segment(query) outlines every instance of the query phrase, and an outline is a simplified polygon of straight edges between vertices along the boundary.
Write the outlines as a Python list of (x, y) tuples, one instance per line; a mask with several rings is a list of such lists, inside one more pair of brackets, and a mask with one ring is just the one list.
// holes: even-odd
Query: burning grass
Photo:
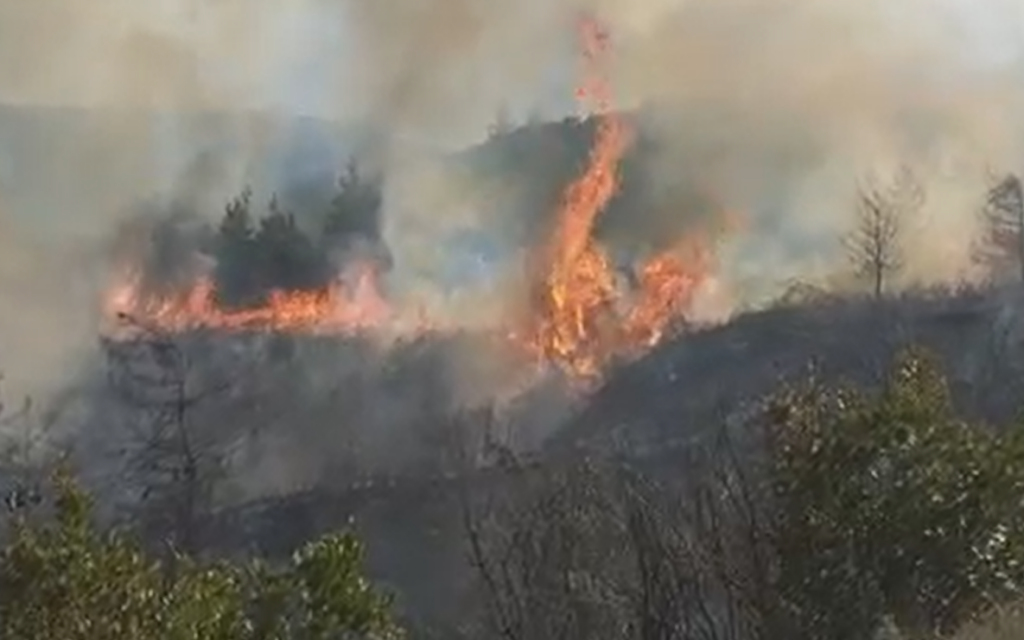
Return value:
[[(665, 252), (650, 256), (634, 266), (633, 290), (625, 290), (606, 249), (596, 240), (594, 231), (597, 220), (620, 189), (619, 167), (635, 136), (627, 121), (613, 109), (612, 90), (603, 70), (610, 50), (610, 36), (595, 19), (582, 20), (579, 30), (583, 67), (576, 93), (584, 110), (599, 120), (585, 169), (564, 191), (555, 224), (547, 242), (529, 254), (529, 315), (510, 326), (497, 329), (539, 363), (551, 363), (563, 369), (571, 378), (586, 383), (599, 379), (612, 359), (638, 356), (658, 343), (674, 325), (687, 318), (698, 293), (713, 275), (715, 248), (710, 235), (696, 232)], [(109, 318), (131, 318), (136, 324), (166, 333), (205, 329), (331, 334), (373, 331), (387, 325), (399, 315), (383, 293), (378, 271), (357, 265), (348, 275), (320, 291), (275, 291), (258, 307), (230, 311), (218, 305), (215, 287), (209, 278), (201, 278), (188, 289), (171, 296), (148, 296), (132, 271), (109, 291), (104, 307)], [(434, 326), (428, 317), (417, 323), (417, 331)]]

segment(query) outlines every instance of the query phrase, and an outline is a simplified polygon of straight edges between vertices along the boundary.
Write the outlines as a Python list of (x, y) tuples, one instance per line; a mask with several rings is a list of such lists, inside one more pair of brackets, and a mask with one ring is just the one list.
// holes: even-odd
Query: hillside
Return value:
[[(531, 123), (498, 135), (453, 157), (451, 163), (473, 189), (471, 197), (479, 199), (489, 224), (493, 222), (497, 233), (510, 235), (520, 242), (529, 243), (548, 232), (565, 185), (578, 175), (590, 151), (596, 120), (567, 119), (561, 121)], [(665, 148), (644, 129), (644, 113), (632, 112), (625, 115), (637, 130), (637, 135), (620, 168), (620, 190), (600, 217), (595, 236), (610, 247), (618, 259), (626, 259), (662, 249), (688, 231), (713, 219), (721, 211), (712, 194), (688, 179), (678, 179), (670, 185), (651, 178), (650, 163), (658, 161)]]
[[(279, 559), (305, 540), (353, 522), (368, 544), (371, 574), (400, 591), (405, 614), (442, 625), (457, 619), (462, 602), (471, 597), (462, 528), (462, 501), (505, 490), (507, 458), (556, 468), (592, 454), (614, 451), (631, 464), (649, 470), (677, 467), (691, 444), (729, 424), (742, 430), (760, 401), (780, 384), (814, 371), (827, 380), (848, 379), (875, 387), (895, 352), (911, 344), (930, 347), (944, 361), (960, 411), (1000, 424), (1015, 415), (1023, 387), (1018, 365), (1023, 348), (1020, 294), (1007, 290), (914, 293), (883, 301), (823, 297), (739, 315), (724, 325), (690, 328), (637, 360), (613, 367), (593, 394), (575, 397), (556, 374), (526, 376), (506, 340), (484, 331), (426, 331), (400, 337), (341, 333), (322, 335), (265, 330), (200, 329), (173, 334), (171, 341), (189, 363), (181, 384), (197, 395), (185, 402), (168, 395), (167, 353), (152, 344), (104, 340), (55, 402), (54, 431), (72, 446), (84, 479), (113, 516), (127, 516), (159, 543), (168, 529), (166, 509), (148, 495), (154, 456), (167, 432), (140, 433), (140, 425), (164, 425), (168, 415), (187, 404), (187, 423), (226, 479), (219, 478), (201, 538), (205, 551), (218, 556), (255, 552)], [(176, 141), (181, 157), (161, 152), (170, 141), (153, 136), (155, 116), (61, 111), (27, 114), (0, 110), (0, 147), (20, 159), (0, 168), (4, 199), (23, 212), (58, 210), (80, 201), (115, 207), (125, 175), (177, 175), (187, 192), (225, 183), (217, 169), (242, 170), (320, 207), (337, 166), (370, 138), (321, 121), (293, 119), (272, 123), (263, 115), (192, 114), (170, 128), (191, 133)], [(464, 187), (455, 198), (482, 211), (477, 233), (501, 251), (534, 244), (547, 235), (560, 194), (586, 157), (593, 121), (568, 121), (527, 125), (447, 158), (443, 166)], [(722, 209), (696, 176), (671, 183), (651, 180), (648, 168), (663, 150), (640, 126), (640, 134), (623, 167), (621, 188), (596, 232), (621, 265), (674, 242), (699, 225), (719, 219)], [(168, 173), (142, 160), (155, 158), (181, 167)], [(106, 154), (118, 160), (108, 165), (88, 161)], [(37, 175), (59, 176), (56, 189)], [(275, 135), (252, 137), (263, 126)], [(639, 126), (644, 115), (629, 114)]]
[[(761, 400), (785, 381), (803, 381), (812, 369), (824, 380), (847, 380), (875, 387), (893, 355), (902, 347), (922, 344), (937, 353), (948, 368), (956, 401), (965, 415), (979, 415), (1001, 424), (1017, 414), (1022, 385), (1017, 356), (1024, 342), (1014, 293), (990, 291), (953, 294), (914, 294), (879, 304), (866, 300), (826, 300), (746, 314), (725, 325), (696, 330), (661, 346), (639, 361), (621, 366), (574, 415), (567, 416), (542, 449), (522, 454), (527, 461), (567, 461), (612, 447), (633, 464), (650, 470), (670, 468), (684, 460), (689, 447), (728, 422), (741, 429)], [(407, 470), (345, 488), (335, 485), (257, 501), (221, 513), (214, 528), (217, 549), (256, 548), (272, 555), (284, 554), (298, 542), (353, 518), (370, 541), (370, 564), (374, 575), (401, 588), (407, 613), (433, 621), (457, 614), (467, 571), (460, 537), (460, 494), (488, 494), (504, 482), (502, 472), (486, 468), (461, 477), (441, 468), (433, 472)], [(511, 415), (508, 429), (528, 429), (538, 412)], [(483, 429), (484, 423), (470, 423), (470, 429)]]
[(911, 293), (882, 303), (837, 298), (743, 314), (723, 326), (700, 329), (665, 343), (637, 362), (623, 366), (613, 374), (583, 412), (558, 435), (552, 446), (624, 440), (642, 448), (662, 448), (666, 442), (702, 426), (712, 427), (731, 416), (742, 416), (750, 410), (749, 401), (763, 397), (781, 383), (805, 378), (812, 371), (826, 380), (845, 379), (858, 384), (877, 385), (897, 351), (912, 345), (925, 346), (940, 357), (952, 382), (956, 402), (962, 412), (1000, 424), (1014, 418), (1019, 410), (1020, 377), (1017, 367), (1022, 347), (1020, 296), (1011, 290), (998, 291), (951, 293)]

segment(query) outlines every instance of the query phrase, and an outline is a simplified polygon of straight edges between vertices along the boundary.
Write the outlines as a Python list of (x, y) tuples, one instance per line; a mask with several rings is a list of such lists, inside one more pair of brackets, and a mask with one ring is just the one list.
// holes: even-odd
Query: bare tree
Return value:
[(179, 337), (150, 327), (129, 316), (122, 316), (121, 320), (132, 332), (131, 337), (122, 337), (107, 350), (109, 379), (118, 396), (137, 412), (131, 423), (131, 440), (126, 448), (128, 472), (140, 485), (139, 499), (150, 507), (149, 512), (155, 516), (149, 524), (166, 532), (168, 542), (179, 551), (192, 554), (198, 551), (198, 536), (202, 517), (211, 503), (215, 484), (223, 475), (224, 460), (227, 452), (223, 433), (213, 429), (197, 429), (191, 415), (198, 405), (228, 390), (231, 384), (226, 380), (203, 380), (194, 369), (189, 349)]
[(974, 247), (974, 257), (976, 264), (984, 267), (989, 274), (1012, 273), (1024, 283), (1024, 187), (1019, 176), (1013, 173), (1008, 173), (1000, 177), (993, 177), (981, 210), (982, 222), (982, 232)]
[(858, 195), (856, 220), (853, 229), (843, 238), (848, 258), (858, 275), (869, 282), (874, 296), (881, 299), (891, 279), (904, 268), (903, 239), (905, 221), (920, 209), (924, 202), (924, 190), (912, 172), (905, 167), (897, 175), (891, 184), (884, 187), (871, 184), (861, 186)]
[(621, 575), (627, 569), (625, 515), (608, 482), (610, 478), (590, 464), (561, 469), (545, 466), (531, 468), (524, 465), (507, 471), (497, 495), (466, 497), (463, 512), (471, 562), (480, 580), (487, 630), (506, 639), (564, 640), (625, 637), (629, 603), (628, 582)]
[(717, 443), (699, 446), (677, 463), (681, 472), (672, 483), (658, 482), (621, 459), (546, 462), (531, 466), (521, 464), (508, 469), (500, 490), (486, 496), (464, 496), (464, 523), (471, 562), (479, 577), (478, 592), (484, 601), (486, 629), (505, 640), (540, 639), (742, 640), (793, 637), (777, 587), (772, 520), (766, 488), (724, 431)]

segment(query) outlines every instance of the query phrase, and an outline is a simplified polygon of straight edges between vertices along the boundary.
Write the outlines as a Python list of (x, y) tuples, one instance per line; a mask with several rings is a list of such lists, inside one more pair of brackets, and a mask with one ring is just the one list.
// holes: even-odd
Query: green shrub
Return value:
[(841, 388), (825, 389), (814, 384), (785, 392), (773, 404), (772, 486), (780, 510), (776, 536), (782, 594), (809, 637), (838, 640), (863, 638), (890, 615), (901, 630), (912, 635), (954, 630), (981, 611), (1020, 596), (1024, 582), (1024, 437), (1019, 429), (1000, 433), (955, 419), (947, 384), (928, 355), (911, 350), (900, 357), (880, 398)]
[(43, 520), (17, 515), (0, 556), (0, 639), (9, 640), (319, 640), (360, 637), (391, 638), (399, 633), (389, 614), (390, 600), (375, 590), (362, 574), (363, 549), (358, 540), (348, 533), (328, 536), (298, 551), (289, 565), (277, 570), (260, 563), (238, 564), (202, 564), (181, 556), (162, 562), (147, 556), (135, 543), (119, 533), (101, 534), (90, 522), (90, 499), (75, 486), (66, 473), (56, 476), (53, 517)]

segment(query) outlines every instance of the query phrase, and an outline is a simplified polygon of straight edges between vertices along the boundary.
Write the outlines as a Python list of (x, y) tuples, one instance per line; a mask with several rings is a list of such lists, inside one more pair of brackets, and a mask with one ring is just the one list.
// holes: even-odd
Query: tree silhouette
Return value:
[(361, 237), (366, 240), (379, 241), (381, 237), (381, 211), (383, 202), (382, 185), (379, 177), (366, 175), (360, 167), (356, 160), (352, 158), (338, 181), (338, 192), (333, 200), (325, 221), (322, 234), (327, 244), (344, 245), (355, 237)]
[(214, 244), (214, 255), (216, 262), (214, 277), (218, 302), (226, 306), (245, 306), (258, 300), (260, 294), (258, 279), (252, 268), (256, 257), (255, 228), (251, 210), (252, 192), (251, 188), (245, 188), (242, 193), (227, 204)]
[(974, 257), (976, 262), (992, 274), (1014, 273), (1024, 282), (1024, 187), (1019, 176), (1011, 172), (994, 181), (988, 191), (982, 211), (983, 233), (975, 247)]
[(214, 273), (218, 302), (229, 307), (244, 307), (262, 304), (272, 290), (311, 290), (325, 286), (329, 275), (326, 256), (319, 246), (300, 227), (293, 213), (282, 208), (276, 197), (271, 198), (266, 215), (258, 218), (252, 213), (252, 190), (246, 189), (228, 204), (218, 230), (214, 253), (217, 265)]
[(261, 219), (255, 238), (259, 261), (258, 270), (261, 276), (261, 293), (266, 294), (273, 290), (312, 290), (323, 286), (326, 281), (327, 271), (324, 257), (317, 249), (314, 243), (298, 226), (294, 214), (281, 209), (275, 197), (269, 205), (269, 214)]
[(857, 217), (854, 227), (844, 239), (849, 259), (858, 275), (869, 282), (874, 297), (881, 298), (891, 278), (902, 270), (904, 266), (902, 243), (903, 227), (906, 217), (913, 214), (923, 205), (924, 195), (922, 187), (911, 172), (903, 168), (892, 183), (884, 188), (873, 185), (862, 186), (858, 195)]

